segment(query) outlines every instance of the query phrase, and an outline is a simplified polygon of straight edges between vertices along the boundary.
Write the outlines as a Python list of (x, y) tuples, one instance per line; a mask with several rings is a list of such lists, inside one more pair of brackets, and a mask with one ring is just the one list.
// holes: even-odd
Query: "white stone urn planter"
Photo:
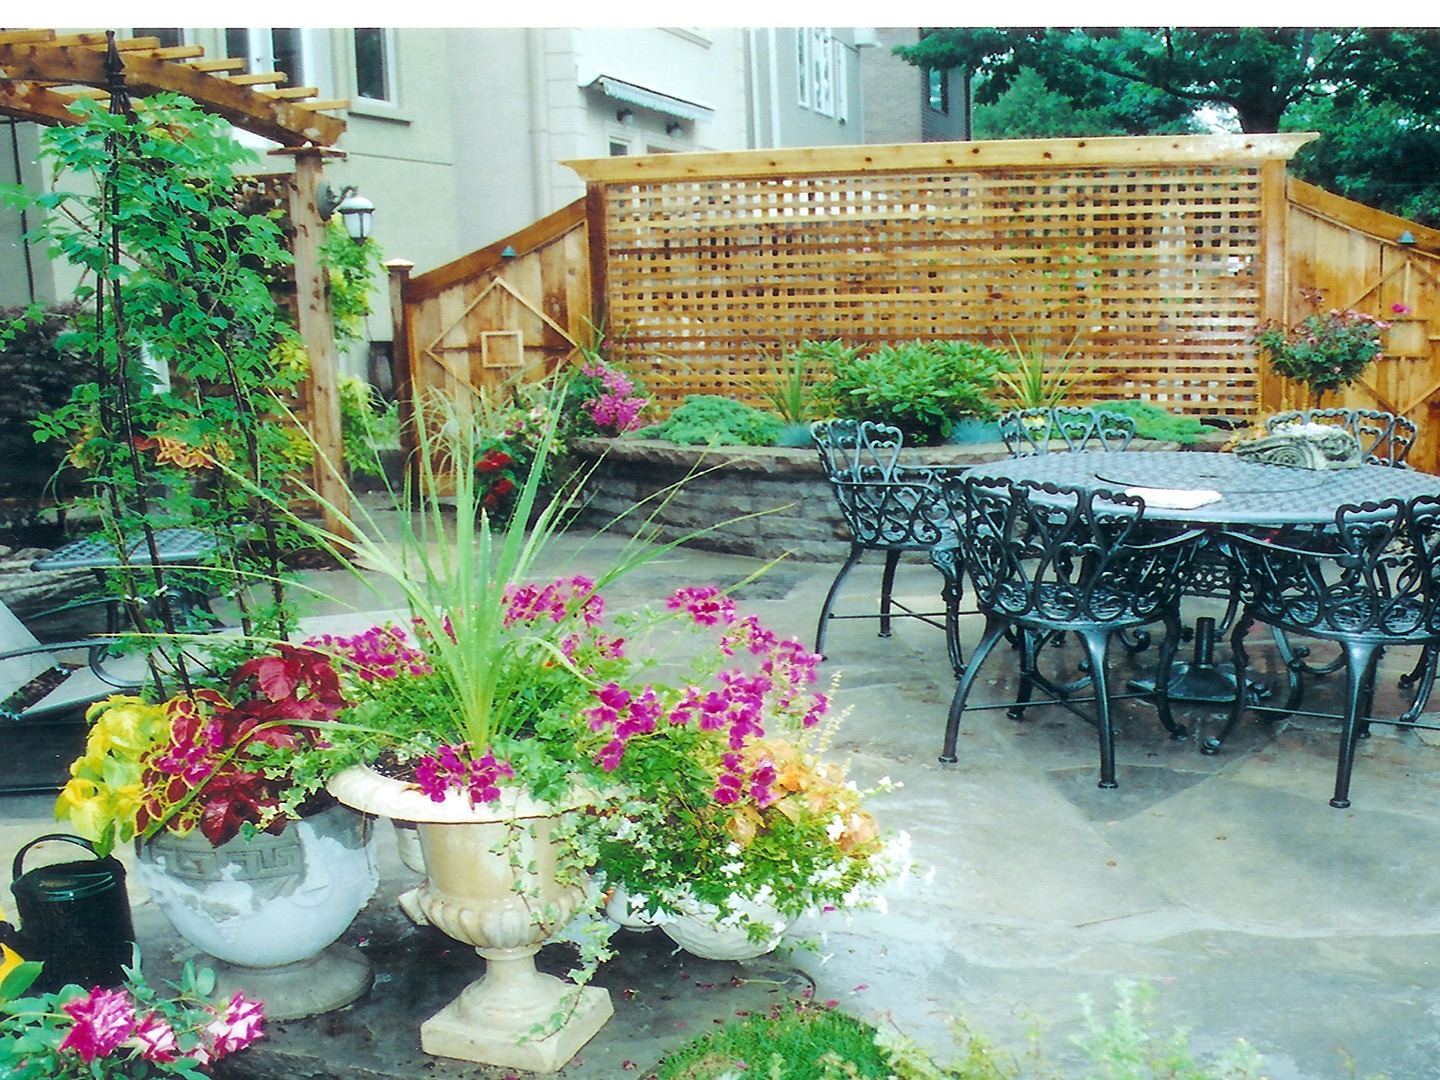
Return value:
[(417, 824), (426, 877), (414, 900), (427, 922), (474, 948), (487, 962), (485, 974), (421, 1026), (421, 1047), (428, 1054), (539, 1072), (558, 1071), (604, 1024), (614, 1012), (607, 990), (576, 986), (536, 970), (533, 957), (546, 940), (566, 926), (585, 899), (584, 882), (559, 880), (559, 846), (552, 837), (564, 808), (542, 803), (510, 790), (497, 803), (472, 806), (466, 797), (453, 794), (437, 804), (412, 785), (364, 767), (351, 767), (333, 778), (327, 787), (337, 799), (359, 810)]
[(197, 831), (182, 836), (164, 832), (138, 846), (134, 873), (179, 934), (194, 947), (213, 957), (218, 986), (228, 994), (238, 990), (263, 1001), (267, 1019), (284, 1020), (326, 1012), (354, 1002), (370, 988), (373, 968), (357, 948), (335, 944), (376, 890), (379, 876), (371, 823), (344, 805), (333, 804), (318, 813), (289, 823), (280, 835), (261, 834), (250, 840), (238, 836), (217, 848)]
[[(664, 921), (657, 921), (658, 927), (678, 945), (694, 955), (709, 959), (726, 960), (753, 959), (769, 953), (777, 947), (794, 920), (781, 914), (770, 904), (742, 901), (734, 904), (735, 914), (722, 920), (719, 910), (712, 905), (692, 901), (686, 904), (684, 912)], [(753, 940), (743, 919), (766, 927), (765, 933)]]

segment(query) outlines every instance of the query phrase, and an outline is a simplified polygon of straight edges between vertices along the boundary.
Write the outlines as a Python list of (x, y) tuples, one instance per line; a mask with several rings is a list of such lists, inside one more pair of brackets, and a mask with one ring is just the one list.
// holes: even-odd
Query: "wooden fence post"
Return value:
[[(416, 362), (411, 324), (406, 303), (406, 289), (415, 263), (402, 259), (391, 259), (383, 263), (388, 273), (389, 299), (392, 322), (392, 370), (394, 374), (401, 451), (409, 474), (413, 481), (418, 479), (414, 472), (416, 467), (415, 456), (417, 445), (414, 429), (414, 394), (417, 383)], [(419, 491), (418, 485), (412, 485), (412, 490)]]

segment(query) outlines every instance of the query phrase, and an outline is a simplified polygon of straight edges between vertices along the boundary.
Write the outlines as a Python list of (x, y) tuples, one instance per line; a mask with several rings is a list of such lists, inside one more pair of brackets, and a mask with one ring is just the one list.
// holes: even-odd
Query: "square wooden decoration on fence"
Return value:
[(524, 344), (523, 333), (518, 331), (482, 331), (480, 335), (482, 366), (486, 368), (521, 368), (524, 362)]
[(1407, 318), (1393, 317), (1387, 321), (1390, 325), (1387, 334), (1387, 354), (1397, 357), (1419, 357), (1428, 356), (1430, 352), (1429, 320), (1421, 318)]

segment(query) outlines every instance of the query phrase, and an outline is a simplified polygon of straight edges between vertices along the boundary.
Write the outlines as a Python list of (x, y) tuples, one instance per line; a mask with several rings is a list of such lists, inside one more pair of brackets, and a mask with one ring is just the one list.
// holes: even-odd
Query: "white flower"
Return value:
[(837, 815), (827, 826), (826, 830), (828, 838), (833, 842), (838, 842), (847, 830), (844, 821)]

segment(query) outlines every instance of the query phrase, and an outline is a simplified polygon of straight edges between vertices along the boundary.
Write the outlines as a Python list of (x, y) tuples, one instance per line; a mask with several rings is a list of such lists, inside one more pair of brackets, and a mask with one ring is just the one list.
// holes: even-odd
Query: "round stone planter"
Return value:
[(744, 922), (732, 916), (730, 920), (721, 921), (718, 910), (710, 905), (695, 903), (687, 905), (687, 911), (670, 920), (658, 923), (660, 929), (676, 943), (688, 952), (707, 959), (728, 960), (752, 959), (769, 953), (777, 947), (793, 921), (768, 904), (742, 902), (736, 905), (736, 914), (768, 928), (758, 940), (751, 938)]
[(134, 874), (184, 940), (214, 958), (218, 985), (227, 993), (237, 990), (263, 1001), (267, 1018), (281, 1020), (327, 1012), (353, 1002), (367, 991), (373, 978), (370, 963), (357, 949), (335, 944), (377, 888), (378, 874), (370, 822), (346, 807), (335, 804), (317, 814), (289, 823), (281, 835), (261, 834), (250, 841), (239, 836), (216, 848), (197, 831), (183, 836), (162, 833), (138, 847)]

